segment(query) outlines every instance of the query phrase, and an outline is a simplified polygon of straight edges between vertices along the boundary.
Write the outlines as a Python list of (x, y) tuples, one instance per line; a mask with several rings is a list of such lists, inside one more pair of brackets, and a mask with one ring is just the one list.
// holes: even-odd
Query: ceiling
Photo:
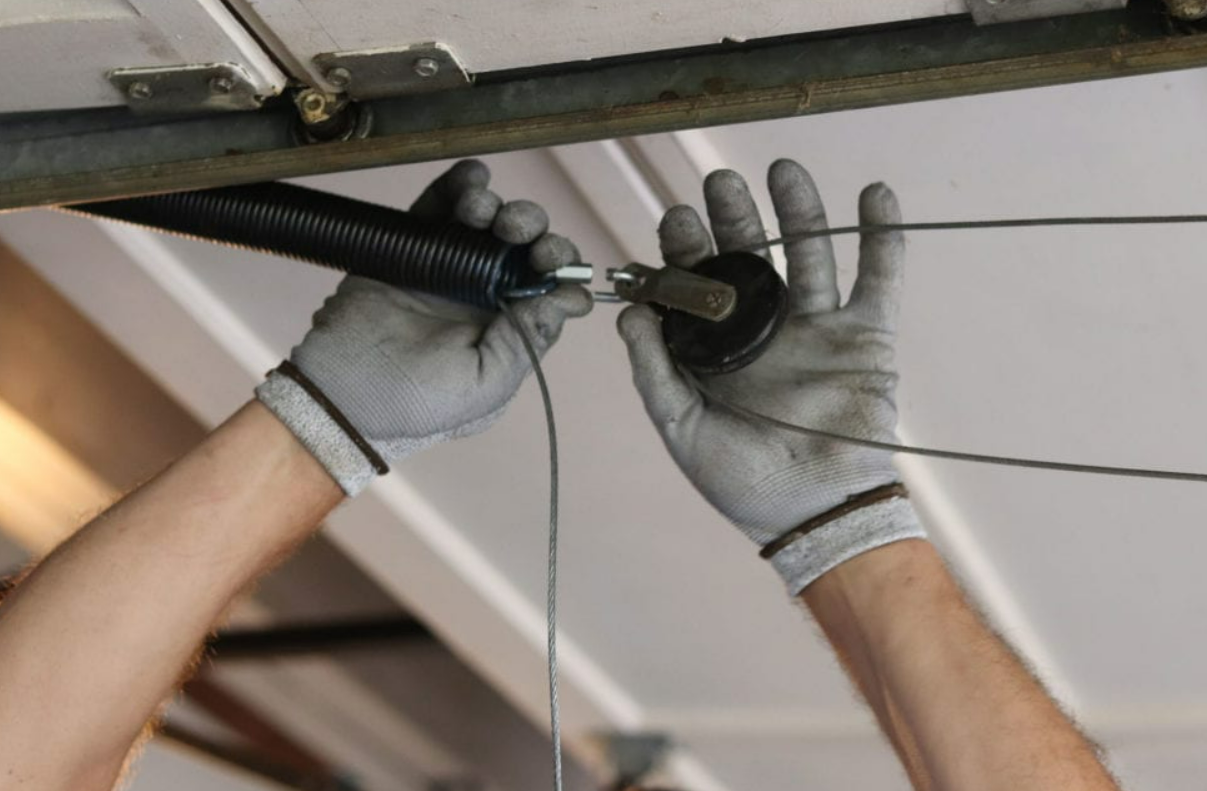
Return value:
[[(571, 748), (589, 758), (590, 734), (602, 728), (665, 729), (683, 747), (669, 768), (675, 780), (693, 789), (904, 789), (906, 781), (816, 633), (740, 535), (709, 510), (673, 466), (642, 413), (613, 324), (615, 306), (599, 305), (593, 315), (570, 326), (547, 364), (563, 443), (562, 599), (564, 719)], [(1207, 371), (1201, 229), (1163, 227), (931, 233), (912, 235), (900, 345), (902, 438), (941, 447), (1097, 463), (1205, 469)], [(1207, 210), (1201, 130), (1207, 125), (1207, 72), (1194, 71), (714, 129), (489, 157), (499, 191), (544, 202), (558, 231), (569, 235), (600, 266), (656, 257), (654, 227), (667, 199), (699, 204), (698, 185), (706, 170), (725, 165), (745, 172), (763, 198), (762, 173), (776, 156), (796, 156), (816, 175), (835, 224), (853, 221), (856, 194), (865, 183), (884, 179), (898, 191), (908, 220), (936, 220), (1064, 214), (1181, 213)], [(1200, 583), (1207, 491), (1192, 484), (1077, 476), (900, 458), (935, 538), (982, 606), (1110, 754), (1125, 782), (1150, 789), (1185, 788), (1207, 775), (1207, 674), (1202, 673), (1207, 607)], [(435, 448), (405, 463), (331, 518), (327, 537), (403, 606), (424, 618), (461, 659), (536, 724), (546, 721), (542, 633), (547, 475), (540, 405), (530, 382), (502, 422), (485, 435)], [(0, 235), (204, 422), (215, 423), (249, 397), (253, 385), (302, 335), (315, 308), (337, 281), (331, 272), (48, 212), (0, 215)], [(308, 178), (308, 185), (405, 207), (443, 163)], [(845, 282), (853, 275), (854, 241), (838, 242)]]

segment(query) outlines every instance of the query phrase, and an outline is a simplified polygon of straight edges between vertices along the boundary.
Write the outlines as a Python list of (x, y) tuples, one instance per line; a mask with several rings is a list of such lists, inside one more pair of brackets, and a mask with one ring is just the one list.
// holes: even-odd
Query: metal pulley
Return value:
[(701, 374), (718, 374), (736, 371), (750, 364), (763, 353), (782, 325), (787, 313), (787, 290), (783, 280), (767, 259), (749, 252), (729, 252), (705, 259), (688, 270), (675, 267), (652, 268), (641, 264), (632, 264), (622, 269), (608, 271), (608, 279), (614, 282), (617, 296), (624, 301), (649, 304), (661, 314), (664, 339), (673, 357), (688, 370)]

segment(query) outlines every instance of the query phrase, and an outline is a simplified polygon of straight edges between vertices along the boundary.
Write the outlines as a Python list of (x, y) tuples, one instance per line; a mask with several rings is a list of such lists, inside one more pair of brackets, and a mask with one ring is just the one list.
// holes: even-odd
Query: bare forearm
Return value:
[(925, 541), (901, 541), (861, 555), (828, 573), (808, 588), (802, 596), (875, 711), (902, 758), (916, 786), (941, 791), (972, 788), (1013, 790), (1018, 788), (1104, 791), (1117, 789), (1094, 750), (1010, 650), (983, 623), (967, 602), (933, 547)]
[(48, 557), (0, 608), (0, 771), (31, 789), (102, 789), (112, 782), (131, 743), (174, 686), (209, 630), (239, 592), (307, 536), (343, 495), (333, 481), (268, 411), (253, 401), (212, 434), (203, 444), (90, 524)]

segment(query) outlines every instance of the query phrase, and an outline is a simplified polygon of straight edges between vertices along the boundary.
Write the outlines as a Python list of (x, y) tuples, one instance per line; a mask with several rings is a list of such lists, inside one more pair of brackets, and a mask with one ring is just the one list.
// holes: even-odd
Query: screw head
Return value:
[(322, 111), (325, 107), (326, 103), (324, 97), (320, 94), (316, 92), (312, 92), (303, 97), (301, 104), (303, 110), (309, 113), (316, 113)]
[(414, 61), (412, 67), (415, 74), (422, 78), (429, 78), (434, 76), (439, 72), (440, 66), (438, 61), (430, 57), (420, 57)]
[(721, 292), (710, 292), (705, 295), (704, 300), (706, 305), (711, 308), (717, 308), (722, 304), (724, 296)]
[(230, 78), (225, 76), (216, 76), (209, 81), (209, 86), (211, 93), (221, 95), (229, 94), (235, 87), (234, 81)]
[(153, 89), (148, 83), (140, 81), (131, 82), (127, 87), (127, 94), (131, 99), (140, 100), (145, 100), (153, 97)]
[(347, 88), (352, 83), (352, 74), (347, 68), (341, 67), (334, 67), (324, 74), (325, 79), (334, 87), (341, 89)]

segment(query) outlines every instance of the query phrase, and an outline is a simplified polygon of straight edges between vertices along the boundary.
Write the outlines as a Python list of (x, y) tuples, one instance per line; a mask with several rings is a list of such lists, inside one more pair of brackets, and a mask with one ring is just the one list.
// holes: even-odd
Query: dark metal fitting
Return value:
[(616, 294), (623, 300), (636, 303), (652, 303), (683, 312), (709, 321), (718, 322), (727, 318), (737, 306), (737, 291), (733, 286), (675, 267), (652, 268), (636, 262), (621, 269), (608, 269), (607, 279), (615, 284)]
[(589, 284), (593, 278), (593, 267), (589, 264), (580, 263), (561, 267), (557, 270), (546, 274), (535, 283), (511, 288), (500, 295), (503, 299), (512, 300), (529, 298), (549, 293), (562, 283)]
[(351, 101), (346, 94), (329, 93), (315, 88), (306, 88), (295, 93), (293, 99), (298, 115), (293, 127), (293, 136), (296, 144), (303, 145), (315, 143), (366, 138), (371, 133), (373, 117), (371, 107)]
[(580, 263), (563, 266), (551, 273), (558, 283), (567, 283), (586, 284), (592, 282), (594, 275), (594, 270), (591, 264)]

